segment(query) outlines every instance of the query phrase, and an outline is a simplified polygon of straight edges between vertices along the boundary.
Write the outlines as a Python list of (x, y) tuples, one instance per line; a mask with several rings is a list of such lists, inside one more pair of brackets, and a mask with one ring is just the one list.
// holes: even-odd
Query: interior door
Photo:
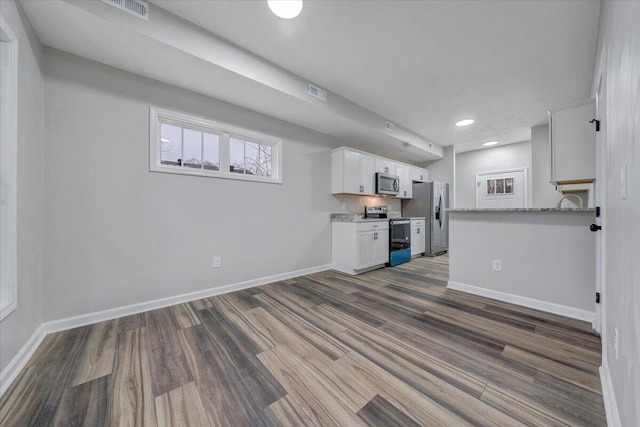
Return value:
[[(600, 120), (599, 127), (600, 131), (596, 133), (596, 170), (595, 193), (595, 206), (606, 206), (606, 173), (605, 169), (606, 161), (606, 149), (605, 145), (606, 137), (605, 107), (603, 98), (604, 94), (603, 79), (601, 74), (597, 89), (596, 96), (596, 119)], [(595, 281), (596, 287), (595, 292), (603, 296), (605, 292), (605, 264), (604, 260), (605, 246), (606, 241), (605, 236), (606, 231), (605, 218), (606, 212), (600, 208), (600, 215), (595, 218), (595, 223), (602, 227), (596, 234), (596, 257), (595, 270), (596, 276)], [(595, 303), (595, 312), (594, 329), (601, 333), (603, 328), (604, 306), (600, 303)]]
[(526, 188), (525, 184), (526, 176), (526, 169), (518, 169), (520, 170), (489, 172), (480, 172), (476, 174), (476, 207), (481, 208), (522, 208), (526, 207)]

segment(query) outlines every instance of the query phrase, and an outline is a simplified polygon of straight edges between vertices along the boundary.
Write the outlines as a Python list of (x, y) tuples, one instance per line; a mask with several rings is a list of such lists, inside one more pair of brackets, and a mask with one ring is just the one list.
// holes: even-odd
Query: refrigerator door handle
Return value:
[(438, 219), (440, 228), (442, 228), (442, 217), (441, 213), (442, 207), (442, 196), (440, 195), (439, 199), (439, 203), (437, 209), (437, 216), (436, 218)]

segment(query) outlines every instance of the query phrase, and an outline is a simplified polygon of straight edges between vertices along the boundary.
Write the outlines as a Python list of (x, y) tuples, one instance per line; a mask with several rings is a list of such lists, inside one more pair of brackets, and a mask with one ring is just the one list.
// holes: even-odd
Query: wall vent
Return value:
[(395, 130), (395, 125), (392, 123), (388, 121), (385, 121), (385, 128), (387, 131), (394, 132)]
[(147, 2), (140, 0), (102, 0), (103, 2), (140, 18), (148, 21), (149, 17), (149, 7)]
[(327, 98), (327, 94), (326, 91), (310, 83), (309, 82), (309, 87), (308, 91), (309, 95), (310, 95), (323, 101), (326, 102)]

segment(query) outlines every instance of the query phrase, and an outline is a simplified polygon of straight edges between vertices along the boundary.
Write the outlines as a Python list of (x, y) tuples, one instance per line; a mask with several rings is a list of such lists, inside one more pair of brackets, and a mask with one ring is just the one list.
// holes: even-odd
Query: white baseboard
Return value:
[(6, 391), (33, 354), (44, 338), (48, 334), (117, 318), (209, 297), (280, 281), (324, 271), (332, 269), (332, 264), (318, 266), (245, 281), (214, 288), (144, 302), (86, 314), (56, 320), (42, 323), (26, 343), (7, 366), (0, 374), (0, 397)]
[(609, 370), (605, 362), (599, 369), (603, 397), (605, 409), (607, 424), (608, 427), (621, 427), (621, 423), (616, 401), (614, 393), (613, 386)]
[(332, 268), (330, 264), (308, 268), (250, 280), (194, 292), (144, 302), (86, 314), (71, 317), (47, 322), (43, 324), (47, 333), (56, 332), (100, 322), (147, 311), (218, 295), (284, 280), (328, 270)]
[(0, 397), (4, 394), (15, 379), (27, 363), (47, 334), (42, 323), (34, 332), (25, 344), (14, 357), (11, 361), (0, 374)]
[(571, 318), (593, 323), (595, 320), (595, 312), (585, 310), (544, 301), (521, 296), (488, 289), (458, 282), (452, 281), (448, 281), (447, 288), (493, 299), (543, 311)]

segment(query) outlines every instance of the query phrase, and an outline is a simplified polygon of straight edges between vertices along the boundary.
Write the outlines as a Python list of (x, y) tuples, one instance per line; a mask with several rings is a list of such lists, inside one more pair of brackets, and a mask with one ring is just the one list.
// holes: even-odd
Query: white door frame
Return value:
[(513, 168), (494, 171), (490, 171), (476, 172), (475, 188), (476, 190), (476, 208), (479, 204), (479, 197), (480, 197), (477, 183), (482, 176), (496, 174), (516, 172), (523, 172), (523, 188), (524, 192), (523, 196), (524, 202), (524, 207), (528, 208), (530, 204), (529, 198), (528, 181), (528, 167), (521, 167), (519, 168)]
[[(595, 223), (603, 228), (596, 232), (595, 288), (595, 291), (600, 293), (601, 303), (595, 305), (595, 316), (593, 328), (602, 335), (602, 332), (605, 328), (605, 307), (603, 301), (605, 297), (605, 273), (606, 269), (605, 265), (606, 221), (605, 222), (606, 212), (602, 207), (606, 205), (606, 180), (607, 182), (606, 165), (607, 156), (606, 149), (606, 126), (604, 104), (604, 100), (602, 90), (605, 76), (602, 67), (605, 57), (604, 47), (600, 59), (600, 66), (596, 82), (595, 94), (596, 100), (596, 119), (600, 120), (600, 132), (596, 132), (596, 182), (594, 187), (595, 197), (595, 205), (600, 207), (600, 217), (595, 218)], [(602, 345), (604, 350), (605, 346), (605, 340), (602, 336)], [(604, 351), (603, 352), (603, 361), (606, 356)]]

